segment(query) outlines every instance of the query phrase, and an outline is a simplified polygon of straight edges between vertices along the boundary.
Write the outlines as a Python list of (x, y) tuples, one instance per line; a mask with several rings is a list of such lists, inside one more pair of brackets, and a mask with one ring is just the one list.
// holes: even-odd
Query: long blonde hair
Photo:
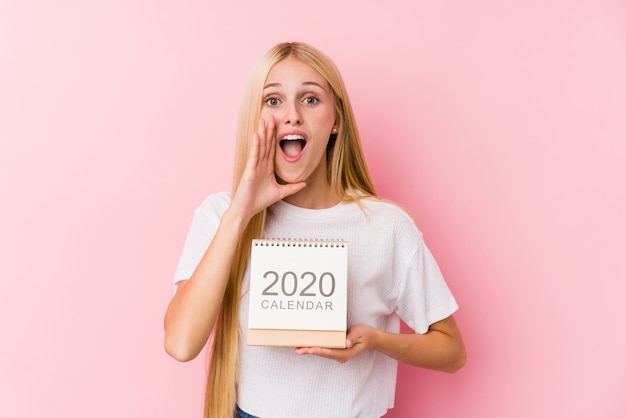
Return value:
[[(264, 84), (269, 72), (274, 65), (288, 57), (292, 57), (314, 68), (329, 84), (333, 96), (337, 134), (332, 135), (327, 148), (327, 177), (334, 197), (340, 201), (355, 201), (365, 197), (377, 196), (364, 158), (353, 112), (342, 78), (335, 64), (322, 52), (304, 43), (294, 42), (278, 44), (267, 52), (255, 66), (247, 84), (239, 116), (236, 140), (233, 186), (233, 195), (243, 175), (251, 143), (251, 139), (257, 127), (261, 110)], [(205, 400), (205, 418), (229, 418), (233, 417), (236, 398), (238, 351), (240, 340), (239, 317), (239, 307), (241, 295), (241, 285), (248, 261), (252, 239), (261, 237), (266, 215), (266, 209), (255, 215), (247, 226), (240, 240), (221, 308), (214, 331)]]

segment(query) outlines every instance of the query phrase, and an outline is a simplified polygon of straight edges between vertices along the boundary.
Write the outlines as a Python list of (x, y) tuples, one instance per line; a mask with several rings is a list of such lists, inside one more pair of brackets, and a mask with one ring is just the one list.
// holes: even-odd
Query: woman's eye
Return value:
[(279, 99), (271, 97), (269, 99), (268, 97), (265, 101), (268, 106), (273, 107), (278, 106), (279, 102), (280, 103)]
[(304, 100), (305, 104), (310, 105), (314, 105), (318, 103), (319, 102), (319, 98), (311, 96), (310, 97), (306, 97)]

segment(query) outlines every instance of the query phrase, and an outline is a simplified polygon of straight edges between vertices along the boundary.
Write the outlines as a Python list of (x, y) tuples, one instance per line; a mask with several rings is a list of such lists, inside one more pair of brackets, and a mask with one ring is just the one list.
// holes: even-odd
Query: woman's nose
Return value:
[(302, 117), (296, 103), (286, 106), (285, 111), (284, 118), (283, 120), (285, 124), (292, 125), (298, 125), (302, 123)]

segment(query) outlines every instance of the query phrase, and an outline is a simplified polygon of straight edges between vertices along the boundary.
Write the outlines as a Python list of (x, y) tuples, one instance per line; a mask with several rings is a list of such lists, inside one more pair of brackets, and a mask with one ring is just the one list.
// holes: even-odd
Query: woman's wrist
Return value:
[(241, 235), (249, 222), (251, 217), (241, 212), (236, 210), (231, 206), (224, 213), (221, 218), (220, 225), (227, 225), (229, 230), (233, 231), (237, 231), (239, 235)]
[(383, 348), (384, 336), (384, 331), (381, 330), (375, 327), (370, 327), (369, 336), (369, 349), (376, 351), (381, 351), (381, 348)]

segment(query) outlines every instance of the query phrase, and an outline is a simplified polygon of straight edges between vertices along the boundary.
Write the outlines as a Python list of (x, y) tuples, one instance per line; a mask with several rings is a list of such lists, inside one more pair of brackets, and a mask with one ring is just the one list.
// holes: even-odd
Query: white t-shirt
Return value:
[[(354, 203), (341, 203), (331, 208), (318, 210), (301, 208), (280, 201), (269, 208), (263, 238), (339, 239), (348, 241), (348, 326), (363, 324), (396, 333), (400, 331), (400, 317), (416, 332), (425, 333), (431, 324), (449, 316), (459, 308), (443, 278), (435, 260), (425, 244), (421, 233), (407, 214), (395, 204), (370, 198)], [(237, 403), (247, 413), (264, 418), (294, 418), (345, 417), (376, 418), (385, 414), (394, 404), (397, 369), (397, 361), (375, 351), (368, 351), (343, 364), (316, 356), (297, 356), (292, 348), (261, 347), (245, 345), (247, 331), (249, 270), (244, 277), (240, 319), (242, 337), (237, 395)], [(214, 235), (222, 215), (230, 204), (230, 193), (218, 193), (208, 197), (196, 211), (175, 276), (175, 282), (190, 278)]]

